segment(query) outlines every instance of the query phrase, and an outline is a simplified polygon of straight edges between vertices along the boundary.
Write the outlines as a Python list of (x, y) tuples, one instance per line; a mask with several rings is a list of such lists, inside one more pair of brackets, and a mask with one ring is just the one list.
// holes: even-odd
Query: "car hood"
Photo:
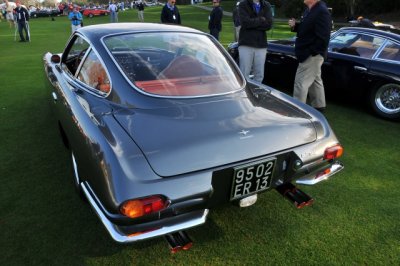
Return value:
[(224, 165), (270, 154), (315, 141), (317, 135), (310, 116), (294, 106), (263, 91), (262, 93), (244, 93), (236, 97), (226, 97), (217, 99), (209, 98), (209, 100), (196, 103), (186, 104), (178, 103), (166, 108), (144, 109), (134, 109), (129, 112), (115, 112), (114, 116), (143, 152), (153, 170), (160, 176), (167, 177)]

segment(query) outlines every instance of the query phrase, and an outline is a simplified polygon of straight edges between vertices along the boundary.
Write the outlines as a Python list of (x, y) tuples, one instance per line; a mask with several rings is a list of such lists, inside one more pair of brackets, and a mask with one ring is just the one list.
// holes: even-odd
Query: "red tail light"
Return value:
[(135, 218), (139, 217), (156, 212), (157, 212), (167, 207), (168, 203), (167, 202), (163, 197), (159, 196), (150, 196), (150, 197), (139, 199), (129, 200), (123, 203), (120, 207), (120, 212), (124, 215), (131, 218)]
[(336, 145), (328, 148), (327, 148), (324, 153), (324, 159), (330, 160), (333, 159), (337, 158), (341, 156), (342, 156), (343, 152), (343, 147), (339, 144)]

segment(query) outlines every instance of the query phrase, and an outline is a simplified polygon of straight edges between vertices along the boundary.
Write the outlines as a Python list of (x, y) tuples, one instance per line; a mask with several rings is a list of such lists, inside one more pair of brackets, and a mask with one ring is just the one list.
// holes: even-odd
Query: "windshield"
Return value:
[(203, 96), (227, 93), (241, 89), (244, 82), (237, 70), (233, 66), (233, 62), (226, 57), (208, 36), (200, 34), (190, 33), (166, 32), (144, 33), (118, 35), (105, 38), (104, 43), (127, 78), (138, 88), (147, 93), (164, 96)]

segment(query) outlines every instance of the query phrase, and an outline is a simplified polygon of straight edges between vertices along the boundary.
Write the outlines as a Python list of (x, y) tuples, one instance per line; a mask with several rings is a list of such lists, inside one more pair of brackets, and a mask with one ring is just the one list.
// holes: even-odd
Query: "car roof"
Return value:
[(395, 40), (400, 41), (400, 30), (392, 29), (382, 29), (374, 28), (358, 27), (352, 26), (354, 27), (344, 27), (339, 29), (338, 31), (346, 30), (347, 31), (354, 31), (368, 33), (376, 34), (390, 38), (394, 39)]
[(107, 35), (111, 35), (125, 33), (151, 32), (169, 31), (174, 32), (182, 32), (203, 33), (203, 32), (187, 27), (182, 26), (165, 24), (151, 23), (109, 23), (105, 24), (101, 24), (86, 26), (78, 29), (78, 31), (87, 37), (92, 40), (97, 40), (102, 37)]

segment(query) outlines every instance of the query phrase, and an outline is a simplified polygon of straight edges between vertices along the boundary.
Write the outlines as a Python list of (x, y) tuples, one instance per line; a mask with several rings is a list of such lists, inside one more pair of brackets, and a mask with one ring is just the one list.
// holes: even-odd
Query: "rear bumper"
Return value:
[(81, 183), (82, 192), (83, 191), (91, 206), (111, 236), (116, 242), (123, 243), (129, 243), (160, 236), (171, 233), (191, 228), (205, 223), (209, 210), (205, 209), (186, 213), (172, 217), (166, 218), (158, 221), (153, 226), (155, 229), (136, 232), (129, 234), (122, 232), (126, 231), (126, 227), (117, 225), (113, 223), (108, 219), (99, 206), (92, 190), (87, 182)]
[(343, 164), (339, 161), (337, 161), (333, 163), (333, 164), (326, 168), (316, 172), (311, 173), (307, 175), (296, 180), (297, 185), (298, 184), (309, 185), (314, 185), (320, 182), (328, 179), (332, 176), (340, 171), (344, 168)]

